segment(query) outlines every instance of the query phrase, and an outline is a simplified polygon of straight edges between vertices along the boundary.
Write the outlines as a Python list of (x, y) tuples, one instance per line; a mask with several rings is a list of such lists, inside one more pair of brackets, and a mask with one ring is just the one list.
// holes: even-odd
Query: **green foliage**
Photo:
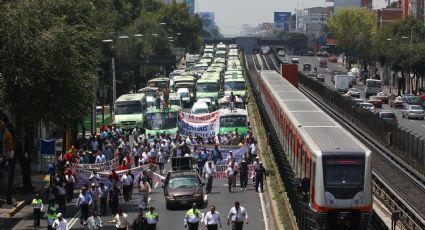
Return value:
[(377, 30), (376, 17), (375, 13), (368, 9), (364, 8), (347, 8), (345, 9), (341, 9), (336, 16), (334, 16), (328, 20), (328, 27), (331, 33), (338, 41), (338, 45), (350, 54), (356, 54), (366, 62), (376, 59), (376, 52), (374, 44), (377, 42)]
[(305, 34), (299, 33), (287, 33), (285, 37), (287, 40), (287, 45), (294, 50), (300, 50), (304, 49), (307, 45), (308, 38)]
[(2, 34), (0, 42), (0, 62), (2, 77), (0, 86), (1, 98), (4, 107), (27, 124), (36, 123), (41, 120), (52, 121), (63, 125), (67, 120), (81, 118), (85, 115), (93, 95), (91, 88), (96, 78), (97, 56), (96, 47), (98, 43), (98, 37), (96, 31), (92, 29), (93, 23), (94, 4), (90, 1), (66, 0), (45, 1), (27, 0), (12, 2), (1, 4), (0, 21), (0, 28), (2, 28)]

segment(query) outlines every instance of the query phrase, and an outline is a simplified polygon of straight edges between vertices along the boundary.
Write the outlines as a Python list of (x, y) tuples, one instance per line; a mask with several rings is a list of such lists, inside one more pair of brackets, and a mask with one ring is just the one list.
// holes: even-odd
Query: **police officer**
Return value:
[(47, 215), (48, 230), (53, 230), (53, 227), (52, 226), (55, 220), (57, 219), (56, 208), (52, 207), (50, 207), (48, 212)]
[(145, 215), (145, 217), (147, 221), (147, 230), (156, 230), (156, 225), (159, 221), (159, 216), (157, 212), (156, 212), (154, 207), (152, 206), (150, 206), (149, 210)]
[(40, 224), (41, 212), (43, 208), (43, 203), (42, 199), (39, 198), (39, 194), (36, 194), (34, 199), (32, 201), (31, 205), (33, 206), (34, 222), (34, 228), (39, 227), (40, 227)]
[(198, 204), (194, 203), (192, 204), (192, 208), (187, 211), (184, 222), (185, 222), (185, 227), (189, 226), (188, 230), (198, 230), (199, 222), (201, 219), (201, 212), (197, 209), (197, 205)]

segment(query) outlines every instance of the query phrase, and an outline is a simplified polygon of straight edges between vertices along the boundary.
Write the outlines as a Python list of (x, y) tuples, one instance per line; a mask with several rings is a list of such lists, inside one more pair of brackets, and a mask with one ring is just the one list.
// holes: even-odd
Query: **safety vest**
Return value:
[(55, 213), (49, 213), (47, 216), (48, 225), (50, 226), (54, 224), (53, 223), (56, 219), (57, 218), (57, 214)]
[(187, 211), (186, 215), (188, 219), (187, 220), (188, 222), (193, 223), (199, 222), (200, 211), (198, 209), (194, 209), (192, 208)]
[(156, 212), (150, 213), (152, 212), (147, 212), (145, 215), (145, 216), (147, 220), (148, 224), (155, 224), (157, 223), (157, 219), (158, 215)]
[(43, 204), (42, 199), (33, 199), (32, 204), (32, 205), (34, 208), (35, 209), (41, 209), (41, 208)]

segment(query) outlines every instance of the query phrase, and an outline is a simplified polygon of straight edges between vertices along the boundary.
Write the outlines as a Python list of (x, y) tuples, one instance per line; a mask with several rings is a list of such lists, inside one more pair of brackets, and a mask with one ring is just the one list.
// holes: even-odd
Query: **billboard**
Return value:
[(280, 30), (289, 31), (289, 23), (291, 15), (291, 12), (274, 12), (274, 29), (276, 30)]
[(200, 12), (200, 16), (203, 22), (203, 25), (206, 30), (210, 30), (214, 28), (215, 26), (215, 13), (213, 12)]

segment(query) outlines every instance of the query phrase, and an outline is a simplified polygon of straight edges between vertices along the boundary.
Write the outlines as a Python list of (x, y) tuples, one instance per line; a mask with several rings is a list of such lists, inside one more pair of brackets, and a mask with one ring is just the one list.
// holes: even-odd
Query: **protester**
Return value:
[(92, 204), (93, 212), (98, 212), (99, 204), (99, 190), (98, 186), (94, 183), (92, 183), (91, 187), (90, 192), (89, 192), (92, 199)]
[(225, 172), (225, 174), (228, 179), (228, 188), (229, 192), (234, 192), (234, 188), (236, 185), (236, 180), (237, 170), (236, 170), (234, 162), (231, 162)]
[(102, 221), (101, 217), (99, 217), (96, 211), (94, 211), (92, 216), (87, 219), (87, 228), (90, 230), (98, 230), (102, 228)]
[(65, 174), (66, 186), (67, 201), (68, 203), (72, 201), (73, 195), (74, 190), (75, 178), (72, 174), (70, 170), (67, 170), (67, 173)]
[(139, 184), (140, 197), (139, 202), (139, 208), (143, 210), (147, 209), (148, 205), (148, 199), (149, 195), (151, 192), (151, 187), (144, 177), (143, 177), (140, 183)]
[(214, 205), (210, 207), (210, 211), (207, 212), (204, 218), (204, 223), (207, 228), (207, 230), (217, 230), (218, 228), (218, 226), (219, 224), (221, 229), (222, 225), (222, 224), (219, 212), (216, 211), (216, 207)]
[(41, 213), (44, 206), (43, 203), (42, 199), (39, 198), (39, 194), (36, 194), (33, 200), (32, 201), (31, 205), (33, 206), (33, 212), (34, 218), (33, 216), (34, 221), (34, 225), (33, 223), (34, 228), (40, 227), (40, 223)]
[(248, 181), (248, 165), (246, 161), (244, 160), (242, 160), (240, 166), (239, 165), (240, 185), (240, 190), (246, 190), (247, 185)]
[(114, 216), (117, 214), (119, 205), (119, 198), (121, 194), (121, 192), (116, 183), (114, 183), (112, 189), (109, 190), (110, 196), (110, 206), (112, 213), (113, 217)]
[(156, 212), (154, 207), (150, 205), (149, 210), (145, 215), (147, 222), (147, 230), (156, 230), (156, 226), (159, 221), (159, 216), (157, 212)]
[(207, 182), (206, 185), (206, 194), (212, 193), (211, 192), (213, 183), (213, 179), (216, 173), (216, 170), (215, 165), (213, 165), (211, 161), (207, 161), (203, 169), (203, 174)]
[(58, 183), (57, 187), (56, 185), (57, 191), (57, 199), (59, 207), (59, 212), (61, 213), (65, 213), (66, 211), (66, 204), (65, 206), (66, 198), (66, 192), (65, 183)]
[(114, 217), (112, 221), (108, 221), (109, 223), (113, 223), (117, 224), (115, 226), (117, 230), (126, 230), (128, 227), (129, 226), (128, 215), (126, 213), (125, 214), (121, 208), (119, 208), (116, 215)]
[(121, 182), (123, 186), (124, 201), (127, 202), (129, 202), (130, 198), (130, 194), (131, 184), (133, 183), (133, 179), (131, 175), (130, 176), (130, 171), (128, 171), (122, 176), (121, 181)]
[(197, 209), (197, 205), (198, 204), (194, 203), (192, 204), (192, 208), (187, 211), (185, 216), (184, 221), (185, 229), (188, 225), (188, 229), (191, 230), (198, 230), (199, 222), (201, 219), (201, 212)]
[(144, 215), (143, 213), (144, 212), (140, 210), (137, 217), (134, 220), (132, 225), (132, 229), (135, 230), (146, 230), (147, 228), (147, 220)]
[(231, 208), (228, 215), (227, 222), (228, 225), (232, 224), (232, 230), (242, 230), (243, 228), (244, 220), (246, 224), (250, 223), (248, 221), (248, 216), (247, 212), (244, 207), (240, 206), (240, 205), (239, 201), (235, 201), (235, 206)]
[(57, 215), (57, 219), (53, 222), (52, 227), (53, 229), (60, 230), (69, 230), (69, 228), (67, 220), (63, 218), (62, 213), (58, 213)]
[(100, 183), (98, 188), (100, 201), (100, 214), (101, 216), (105, 216), (106, 214), (107, 199), (109, 191), (109, 189), (103, 184), (105, 183)]
[(92, 199), (91, 195), (87, 192), (87, 188), (85, 187), (84, 186), (81, 190), (81, 192), (79, 195), (77, 202), (77, 206), (81, 207), (80, 208), (81, 213), (80, 218), (80, 224), (85, 225), (88, 218), (89, 207), (92, 203)]
[(264, 192), (263, 188), (263, 184), (264, 180), (266, 177), (266, 172), (264, 167), (263, 166), (261, 160), (257, 166), (256, 166), (254, 171), (255, 173), (255, 191), (258, 192), (258, 188), (260, 185), (260, 192)]
[(89, 178), (89, 181), (97, 186), (98, 186), (98, 185), (100, 181), (100, 176), (97, 172), (96, 170), (93, 170)]

